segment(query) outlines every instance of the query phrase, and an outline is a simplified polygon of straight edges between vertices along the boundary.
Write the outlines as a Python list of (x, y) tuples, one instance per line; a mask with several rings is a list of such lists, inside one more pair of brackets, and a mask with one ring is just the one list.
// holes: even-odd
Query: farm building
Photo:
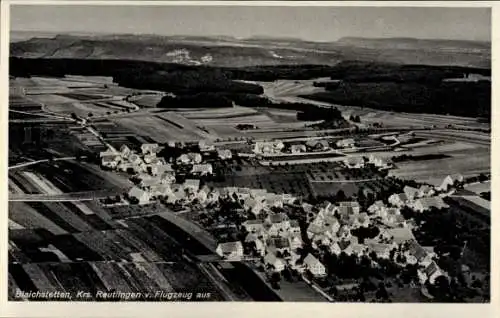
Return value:
[(358, 202), (354, 201), (340, 201), (342, 202), (337, 202), (339, 212), (341, 215), (346, 214), (356, 214), (360, 213), (360, 206)]
[(414, 200), (417, 196), (419, 191), (419, 189), (413, 187), (407, 186), (406, 185), (403, 189), (403, 191), (406, 195), (409, 201), (410, 201)]
[(329, 149), (330, 147), (329, 143), (325, 140), (310, 140), (306, 142), (306, 147), (314, 151), (323, 151)]
[(236, 241), (232, 242), (219, 243), (216, 249), (216, 253), (222, 257), (227, 259), (238, 260), (242, 258), (243, 256), (243, 246), (241, 242), (239, 241)]
[(419, 189), (418, 193), (418, 197), (426, 197), (434, 195), (435, 191), (434, 190), (431, 186), (427, 185), (422, 185)]
[(435, 196), (432, 197), (428, 197), (422, 198), (416, 200), (413, 205), (413, 209), (419, 212), (427, 211), (431, 209), (442, 209), (450, 207), (443, 201), (441, 197)]
[(131, 149), (126, 145), (122, 145), (120, 148), (120, 153), (123, 158), (127, 158), (131, 153)]
[(198, 143), (198, 145), (200, 152), (207, 152), (215, 150), (215, 147), (210, 141), (206, 140), (200, 140)]
[(101, 157), (101, 165), (104, 167), (112, 168), (113, 169), (117, 167), (120, 161), (121, 157), (120, 157), (116, 155), (107, 155)]
[(370, 164), (372, 164), (381, 169), (386, 169), (392, 167), (392, 163), (389, 159), (375, 156), (372, 154), (371, 153), (368, 159)]
[(280, 141), (264, 142), (259, 141), (255, 143), (253, 151), (257, 154), (273, 154), (280, 153), (284, 146), (283, 142)]

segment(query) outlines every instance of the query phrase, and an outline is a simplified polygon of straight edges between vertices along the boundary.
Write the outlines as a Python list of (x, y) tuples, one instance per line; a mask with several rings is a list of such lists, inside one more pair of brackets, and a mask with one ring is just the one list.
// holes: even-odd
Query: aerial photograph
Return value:
[(6, 286), (9, 301), (81, 302), (226, 302), (441, 303), (490, 303), (491, 96), (491, 8), (219, 5), (69, 5), (10, 5), (8, 143), (8, 277)]

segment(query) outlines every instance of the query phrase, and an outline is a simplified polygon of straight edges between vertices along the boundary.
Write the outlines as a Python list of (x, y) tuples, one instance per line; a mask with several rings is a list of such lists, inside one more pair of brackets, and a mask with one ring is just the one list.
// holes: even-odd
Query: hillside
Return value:
[(138, 35), (129, 34), (111, 35), (78, 35), (38, 36), (23, 41), (14, 31), (10, 37), (17, 40), (11, 41), (10, 56), (29, 58), (68, 58), (91, 59), (117, 59), (138, 60), (191, 65), (205, 65), (229, 67), (241, 67), (259, 65), (289, 65), (310, 64), (333, 65), (343, 60), (354, 60), (408, 64), (448, 65), (490, 68), (491, 54), (489, 44), (481, 42), (441, 40), (397, 39), (377, 39), (345, 38), (335, 42), (311, 42), (298, 39), (279, 39), (258, 37), (249, 39), (239, 39), (228, 37), (209, 37)]

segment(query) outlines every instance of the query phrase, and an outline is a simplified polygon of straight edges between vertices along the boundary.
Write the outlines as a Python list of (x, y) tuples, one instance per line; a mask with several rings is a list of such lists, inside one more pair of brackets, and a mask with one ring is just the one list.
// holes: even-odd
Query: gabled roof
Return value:
[(416, 188), (408, 186), (405, 186), (403, 190), (407, 197), (412, 197), (416, 196), (419, 190)]
[(310, 253), (305, 257), (303, 263), (309, 267), (314, 267), (318, 265), (323, 265), (317, 258)]
[(271, 253), (267, 253), (264, 257), (264, 262), (267, 264), (275, 265), (277, 263), (283, 263), (283, 261), (281, 259), (277, 258), (275, 254)]
[(396, 194), (392, 195), (392, 196), (396, 197), (403, 202), (409, 201), (408, 200), (408, 198), (406, 194), (404, 193), (398, 193), (400, 194)]
[(448, 207), (448, 205), (443, 201), (441, 197), (435, 196), (431, 197), (426, 197), (418, 199), (415, 203), (417, 204), (417, 203), (421, 205), (424, 209), (437, 208), (439, 209)]
[(295, 228), (300, 226), (298, 220), (297, 220), (293, 219), (295, 220), (290, 220), (290, 227), (295, 227)]
[(237, 250), (242, 248), (242, 243), (239, 241), (233, 241), (235, 242), (231, 242), (219, 243), (218, 248), (219, 246), (221, 250), (224, 254), (228, 253), (232, 253), (237, 251)]
[(428, 277), (432, 275), (438, 271), (440, 270), (440, 269), (437, 264), (433, 261), (424, 269), (424, 271), (427, 276)]
[(288, 248), (290, 247), (290, 243), (288, 240), (288, 239), (280, 237), (273, 237), (268, 240), (267, 243), (269, 246), (273, 246), (276, 248)]
[(409, 243), (409, 253), (419, 260), (419, 261), (423, 259), (427, 256), (427, 254), (426, 250), (421, 247), (416, 240), (411, 240)]
[(199, 188), (200, 182), (200, 180), (198, 179), (186, 179), (184, 183), (184, 187), (192, 187)]

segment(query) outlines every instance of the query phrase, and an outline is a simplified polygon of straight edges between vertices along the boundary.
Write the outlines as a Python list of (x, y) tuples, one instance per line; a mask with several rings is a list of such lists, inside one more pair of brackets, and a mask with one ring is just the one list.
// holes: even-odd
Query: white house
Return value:
[(159, 145), (155, 143), (149, 143), (145, 144), (142, 144), (141, 146), (141, 150), (143, 154), (154, 153), (156, 153), (159, 148)]
[(405, 186), (403, 189), (403, 191), (408, 199), (408, 201), (412, 201), (418, 196), (419, 190), (419, 189), (409, 186)]
[(278, 259), (274, 253), (267, 253), (264, 257), (264, 264), (269, 267), (274, 271), (276, 272), (280, 272), (284, 270), (285, 266), (285, 264), (283, 260), (279, 258)]
[(133, 188), (129, 190), (128, 195), (129, 198), (134, 198), (139, 201), (137, 202), (140, 204), (144, 204), (149, 203), (150, 199), (150, 195), (148, 192), (141, 189), (137, 187), (133, 187)]
[(149, 191), (151, 195), (155, 197), (159, 197), (168, 196), (168, 195), (171, 191), (170, 186), (166, 184), (158, 184), (151, 187)]
[(135, 165), (140, 165), (142, 163), (142, 159), (137, 154), (133, 154), (133, 153), (129, 155), (128, 160), (131, 163)]
[(129, 147), (125, 145), (122, 145), (120, 148), (120, 153), (123, 158), (128, 158), (129, 154), (130, 156), (131, 151)]
[(292, 154), (302, 153), (307, 151), (306, 146), (302, 144), (294, 144), (296, 145), (291, 145), (290, 149)]
[(192, 192), (196, 192), (199, 190), (200, 184), (200, 180), (196, 179), (186, 179), (183, 185), (183, 188), (187, 190), (188, 189), (192, 191)]
[(200, 140), (198, 144), (199, 148), (201, 152), (207, 152), (215, 150), (215, 146), (208, 140)]
[(300, 235), (301, 231), (300, 226), (298, 221), (296, 220), (290, 220), (289, 225), (288, 232), (291, 233), (299, 233)]
[(418, 197), (426, 197), (433, 196), (435, 193), (434, 189), (431, 186), (427, 185), (423, 185), (419, 188)]
[(390, 204), (397, 207), (401, 207), (405, 206), (408, 202), (409, 201), (408, 198), (405, 193), (401, 193), (397, 194), (394, 194), (390, 196), (388, 200)]
[(397, 247), (397, 245), (393, 243), (392, 244), (376, 243), (368, 243), (367, 246), (368, 252), (375, 252), (378, 258), (387, 259), (391, 258), (390, 257), (390, 252), (393, 248)]
[(249, 197), (244, 201), (243, 207), (251, 213), (255, 215), (256, 216), (260, 215), (265, 206), (265, 205), (262, 200), (259, 200)]
[(363, 168), (365, 163), (363, 158), (361, 157), (348, 157), (345, 161), (344, 159), (344, 164), (345, 164), (347, 168), (354, 169), (356, 169)]
[(368, 212), (376, 215), (382, 217), (386, 214), (386, 210), (387, 208), (383, 201), (379, 200), (377, 201), (376, 201), (369, 207), (368, 208)]
[(213, 173), (213, 169), (211, 164), (209, 163), (205, 163), (207, 164), (194, 164), (192, 168), (191, 173), (196, 174), (202, 175), (202, 176), (206, 175), (210, 175)]
[(413, 205), (413, 209), (416, 211), (421, 212), (427, 211), (434, 208), (437, 209), (442, 209), (450, 207), (444, 202), (442, 198), (437, 196), (432, 196), (434, 197), (424, 197), (416, 200)]
[(107, 151), (100, 152), (99, 157), (100, 155), (100, 158), (107, 156), (116, 156), (120, 154), (115, 151), (111, 150), (105, 150)]
[(155, 159), (156, 159), (156, 154), (154, 153), (148, 153), (143, 156), (143, 158), (144, 162), (149, 164), (150, 163)]
[(284, 146), (283, 142), (279, 141), (273, 141), (269, 142), (265, 141), (257, 141), (254, 146), (254, 153), (259, 154), (273, 154), (280, 153), (284, 147)]
[(223, 160), (227, 160), (232, 158), (232, 155), (231, 150), (227, 149), (218, 149), (217, 151), (217, 155), (219, 159)]
[(271, 251), (275, 253), (280, 252), (280, 253), (284, 253), (285, 251), (289, 253), (291, 252), (291, 247), (290, 242), (287, 238), (281, 237), (270, 237), (266, 242), (268, 252), (269, 251)]
[(101, 165), (104, 167), (112, 168), (113, 169), (117, 168), (118, 165), (121, 159), (121, 157), (116, 155), (107, 155), (102, 157), (101, 158)]
[(154, 176), (161, 176), (165, 174), (169, 174), (173, 175), (175, 173), (173, 169), (171, 164), (164, 164), (160, 165), (155, 165), (151, 166), (151, 174)]
[(372, 154), (368, 157), (370, 165), (371, 164), (372, 164), (381, 169), (386, 169), (392, 167), (392, 163), (389, 159), (375, 156)]
[(308, 254), (305, 258), (303, 263), (305, 267), (313, 276), (318, 277), (322, 277), (326, 275), (326, 269), (324, 265), (315, 257), (311, 254)]
[(300, 233), (290, 233), (288, 237), (289, 242), (292, 250), (295, 250), (302, 247), (303, 245), (303, 241)]
[(455, 175), (448, 175), (448, 176), (444, 178), (443, 182), (441, 184), (437, 189), (442, 191), (446, 191), (447, 189), (455, 184), (455, 182), (459, 182), (459, 183), (464, 181), (464, 177), (462, 175), (458, 174), (453, 174)]
[(227, 242), (218, 244), (216, 251), (217, 254), (226, 259), (235, 260), (240, 260), (243, 256), (243, 246), (241, 242), (239, 241), (236, 241), (232, 242)]
[(247, 232), (252, 233), (262, 233), (264, 230), (264, 225), (261, 220), (248, 220), (244, 222), (243, 221), (242, 225), (246, 230)]
[(266, 252), (265, 251), (265, 245), (256, 233), (248, 233), (245, 239), (245, 242), (248, 243), (253, 242), (255, 245), (255, 250), (260, 256), (264, 256)]
[(355, 140), (351, 138), (347, 138), (349, 139), (343, 139), (336, 142), (336, 146), (340, 148), (351, 148), (355, 146)]

